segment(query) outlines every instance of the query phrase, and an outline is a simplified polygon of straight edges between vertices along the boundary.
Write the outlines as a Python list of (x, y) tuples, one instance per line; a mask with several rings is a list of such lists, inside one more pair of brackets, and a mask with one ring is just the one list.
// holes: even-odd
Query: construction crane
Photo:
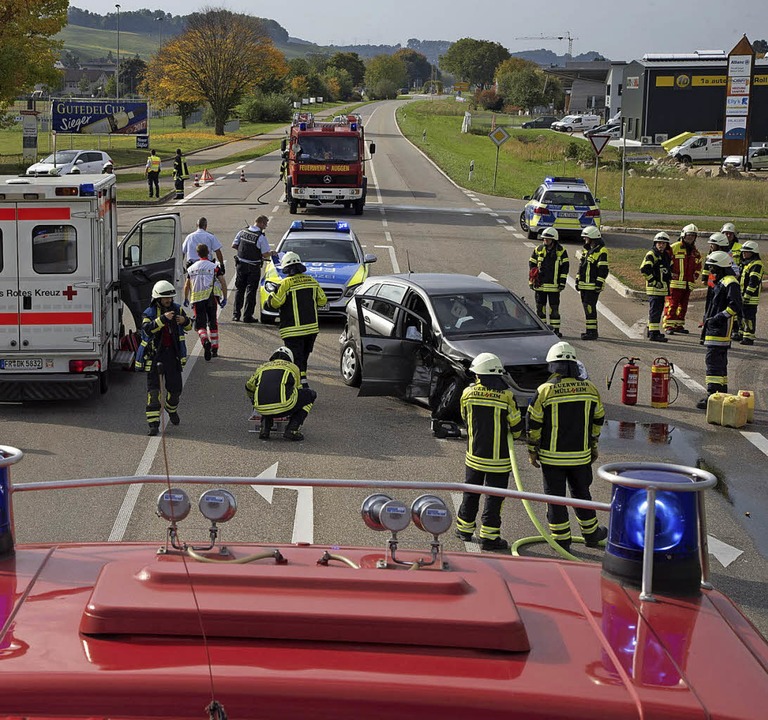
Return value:
[(572, 58), (573, 40), (578, 40), (579, 38), (572, 37), (569, 31), (565, 35), (555, 36), (546, 36), (542, 35), (536, 36), (516, 37), (515, 40), (532, 40), (545, 39), (568, 40), (568, 56)]

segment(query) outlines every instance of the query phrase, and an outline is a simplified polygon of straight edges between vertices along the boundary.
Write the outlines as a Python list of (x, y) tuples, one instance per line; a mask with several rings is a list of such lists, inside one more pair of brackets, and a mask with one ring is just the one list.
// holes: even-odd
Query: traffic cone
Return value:
[(214, 178), (213, 177), (210, 173), (207, 168), (203, 170), (202, 178), (202, 182), (214, 182)]
[(200, 173), (195, 173), (194, 178), (194, 186), (196, 187), (200, 187), (199, 174)]
[(247, 182), (247, 180), (245, 176), (244, 169), (241, 169), (240, 178), (240, 182)]

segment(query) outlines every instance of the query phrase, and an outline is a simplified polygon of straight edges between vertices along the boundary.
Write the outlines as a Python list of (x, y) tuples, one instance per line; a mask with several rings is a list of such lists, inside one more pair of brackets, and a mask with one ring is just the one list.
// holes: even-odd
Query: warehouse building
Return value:
[[(627, 138), (648, 143), (658, 143), (686, 131), (722, 131), (724, 123), (727, 73), (728, 63), (726, 54), (721, 51), (699, 51), (689, 54), (647, 54), (640, 60), (630, 62), (625, 68), (621, 104), (622, 115), (626, 121)], [(751, 93), (750, 143), (768, 142), (768, 59), (756, 59), (754, 83)]]

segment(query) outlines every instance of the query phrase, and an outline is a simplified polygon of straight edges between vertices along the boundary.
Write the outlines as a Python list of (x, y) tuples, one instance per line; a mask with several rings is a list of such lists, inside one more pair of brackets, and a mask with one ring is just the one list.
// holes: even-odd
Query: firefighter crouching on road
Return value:
[[(716, 282), (710, 305), (704, 320), (704, 345), (706, 349), (705, 365), (706, 369), (706, 386), (708, 396), (717, 392), (728, 393), (727, 367), (728, 361), (728, 350), (731, 344), (731, 333), (734, 319), (742, 314), (742, 299), (739, 283), (734, 274), (729, 256), (726, 252), (718, 251), (710, 254), (706, 260), (705, 267), (710, 269), (716, 275)], [(707, 409), (708, 397), (697, 402), (697, 409)]]
[[(604, 421), (604, 409), (597, 387), (587, 379), (579, 379), (580, 372), (575, 351), (568, 342), (559, 342), (550, 348), (547, 359), (552, 376), (538, 388), (536, 395), (528, 410), (528, 452), (531, 465), (542, 468), (544, 493), (565, 497), (567, 484), (572, 497), (591, 501), (590, 487), (593, 479), (591, 464), (598, 459), (597, 445)], [(567, 507), (549, 504), (547, 512), (549, 527), (555, 541), (567, 551), (571, 546), (571, 534)], [(597, 547), (607, 536), (607, 529), (599, 525), (595, 511), (576, 508), (575, 512), (587, 547)]]
[(171, 423), (178, 426), (180, 419), (177, 411), (182, 390), (182, 371), (187, 359), (185, 332), (192, 330), (192, 321), (181, 306), (174, 302), (176, 291), (170, 282), (164, 280), (156, 283), (152, 291), (152, 303), (143, 313), (141, 332), (142, 341), (136, 355), (135, 369), (147, 372), (147, 394), (146, 416), (149, 427), (148, 435), (157, 436), (159, 431), (161, 409), (160, 388), (160, 375), (163, 374), (166, 393), (164, 404)]
[(660, 324), (665, 298), (668, 294), (672, 263), (671, 254), (669, 250), (670, 240), (667, 232), (659, 232), (654, 236), (652, 249), (648, 251), (640, 267), (640, 271), (645, 280), (646, 287), (645, 291), (649, 301), (649, 310), (648, 333), (649, 340), (657, 342), (667, 342), (667, 338), (660, 330)]
[(601, 235), (600, 230), (595, 226), (591, 225), (584, 228), (581, 236), (584, 243), (584, 250), (581, 256), (576, 284), (576, 288), (580, 293), (585, 315), (586, 332), (581, 334), (581, 340), (594, 340), (598, 338), (598, 323), (596, 306), (600, 294), (604, 288), (609, 272), (608, 253)]
[(318, 313), (317, 308), (327, 305), (327, 298), (319, 283), (312, 277), (306, 274), (306, 267), (302, 264), (298, 254), (289, 251), (284, 254), (281, 263), (282, 270), (286, 276), (281, 282), (277, 290), (269, 294), (265, 305), (280, 312), (280, 322), (279, 333), (286, 346), (290, 348), (300, 372), (302, 385), (308, 387), (307, 372), (308, 358), (312, 351), (319, 331)]
[[(460, 404), (462, 417), (467, 427), (468, 445), (465, 458), (467, 484), (507, 489), (509, 476), (512, 468), (508, 438), (510, 432), (515, 440), (520, 436), (523, 430), (521, 415), (509, 386), (505, 379), (505, 370), (499, 358), (491, 353), (480, 353), (468, 368), (476, 375), (476, 382), (463, 390)], [(502, 497), (487, 495), (485, 499), (480, 536), (481, 549), (485, 551), (503, 551), (509, 548), (508, 542), (500, 537)], [(465, 492), (457, 516), (456, 536), (465, 541), (472, 541), (480, 499), (480, 494)]]
[(670, 292), (666, 301), (664, 315), (664, 328), (668, 334), (689, 334), (688, 330), (684, 328), (690, 294), (701, 272), (702, 266), (701, 254), (695, 246), (695, 242), (698, 235), (698, 228), (692, 224), (688, 224), (682, 229), (679, 240), (671, 246), (673, 263), (670, 284)]
[(294, 363), (293, 352), (289, 348), (282, 346), (275, 351), (268, 362), (259, 367), (246, 384), (246, 390), (253, 403), (254, 410), (262, 416), (262, 422), (259, 437), (268, 441), (274, 418), (289, 416), (289, 422), (283, 436), (288, 440), (299, 441), (305, 439), (300, 429), (310, 410), (317, 396), (316, 392), (308, 388), (301, 388), (299, 370)]
[[(529, 260), (529, 287), (535, 291), (535, 300), (537, 315), (544, 322), (549, 324), (553, 331), (558, 337), (562, 337), (560, 311), (560, 294), (566, 285), (569, 269), (569, 260), (567, 252), (559, 242), (559, 235), (557, 229), (549, 227), (543, 230), (540, 236), (543, 243), (534, 249)], [(547, 303), (549, 303), (549, 321), (547, 321)]]
[(752, 240), (746, 240), (740, 247), (740, 283), (743, 307), (742, 321), (742, 338), (739, 344), (746, 345), (754, 345), (756, 326), (756, 316), (760, 298), (764, 271), (763, 262), (760, 257), (758, 243)]

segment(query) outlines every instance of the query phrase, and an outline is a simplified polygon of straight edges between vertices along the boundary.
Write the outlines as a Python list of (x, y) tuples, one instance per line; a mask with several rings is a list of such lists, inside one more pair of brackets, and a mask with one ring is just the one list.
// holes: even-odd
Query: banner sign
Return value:
[(722, 156), (739, 155), (744, 158), (748, 152), (750, 129), (751, 104), (750, 100), (754, 79), (755, 55), (753, 47), (745, 35), (730, 52), (728, 56), (727, 94), (725, 99), (724, 118), (724, 130), (722, 148)]
[(52, 99), (52, 131), (62, 134), (87, 134), (106, 135), (113, 134), (146, 135), (148, 127), (148, 106), (146, 102), (136, 101)]

